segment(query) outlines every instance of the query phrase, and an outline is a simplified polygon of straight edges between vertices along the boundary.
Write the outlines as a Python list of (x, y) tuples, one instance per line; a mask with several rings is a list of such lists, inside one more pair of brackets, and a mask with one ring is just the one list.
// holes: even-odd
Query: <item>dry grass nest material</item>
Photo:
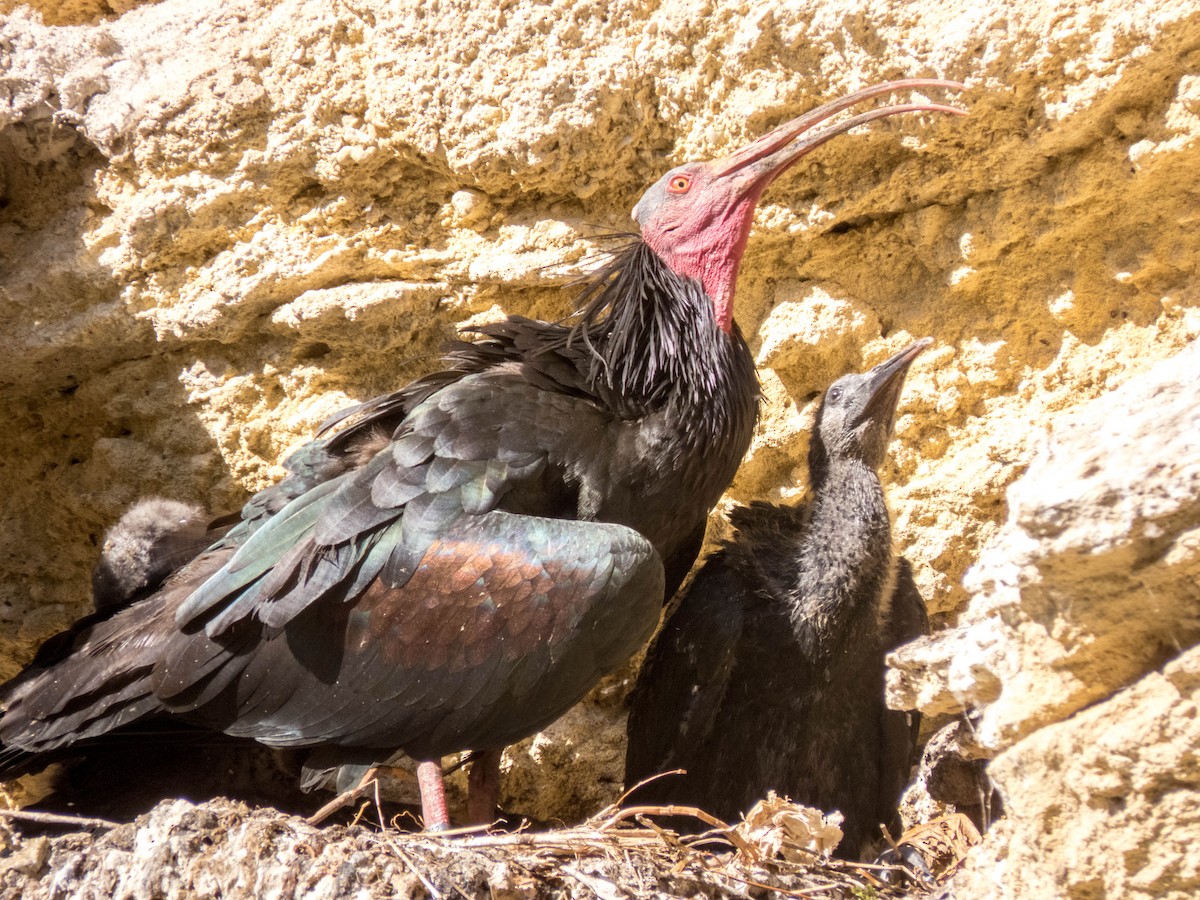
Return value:
[[(426, 856), (433, 867), (448, 849), (479, 851), (495, 861), (488, 879), (489, 894), (498, 900), (552, 896), (592, 896), (606, 900), (660, 896), (762, 896), (764, 892), (787, 897), (910, 897), (936, 895), (981, 837), (966, 816), (948, 816), (910, 830), (900, 839), (918, 852), (930, 871), (917, 875), (902, 866), (851, 863), (830, 857), (842, 835), (839, 814), (828, 815), (771, 794), (733, 827), (698, 809), (685, 807), (613, 806), (576, 827), (537, 832), (481, 833), (467, 830), (441, 835), (379, 833), (380, 840), (393, 851), (407, 855), (415, 867), (418, 856)], [(710, 827), (707, 832), (682, 837), (656, 823), (657, 817), (692, 816)], [(433, 897), (446, 895), (431, 880), (426, 886)]]
[[(611, 806), (577, 827), (543, 830), (460, 829), (440, 834), (410, 833), (401, 830), (412, 822), (379, 823), (366, 803), (354, 825), (317, 829), (294, 817), (220, 799), (196, 807), (177, 800), (165, 828), (174, 836), (186, 831), (198, 858), (170, 860), (187, 887), (188, 869), (221, 869), (221, 842), (231, 856), (258, 856), (250, 862), (260, 874), (269, 866), (297, 869), (296, 895), (316, 896), (320, 882), (334, 883), (334, 896), (460, 898), (489, 897), (495, 900), (538, 898), (776, 897), (851, 898), (921, 897), (937, 895), (980, 836), (965, 816), (950, 816), (913, 828), (900, 839), (918, 852), (929, 870), (918, 875), (900, 867), (846, 862), (829, 856), (841, 836), (840, 818), (770, 795), (733, 827), (697, 809), (677, 807)], [(150, 828), (165, 804), (130, 826), (79, 819), (77, 825), (93, 832), (53, 838), (45, 847), (47, 838), (17, 838), (0, 857), (0, 896), (41, 896), (73, 852), (99, 868), (120, 865), (117, 849), (134, 844), (128, 829)], [(690, 816), (710, 827), (703, 834), (681, 837), (655, 821), (666, 816)], [(13, 868), (13, 861), (33, 855), (39, 865)]]

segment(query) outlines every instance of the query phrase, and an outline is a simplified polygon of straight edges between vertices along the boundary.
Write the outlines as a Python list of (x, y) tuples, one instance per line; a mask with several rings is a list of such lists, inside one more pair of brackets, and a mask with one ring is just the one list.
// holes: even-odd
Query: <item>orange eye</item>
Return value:
[(691, 180), (687, 175), (680, 174), (672, 177), (668, 183), (668, 189), (673, 193), (684, 193), (690, 188)]

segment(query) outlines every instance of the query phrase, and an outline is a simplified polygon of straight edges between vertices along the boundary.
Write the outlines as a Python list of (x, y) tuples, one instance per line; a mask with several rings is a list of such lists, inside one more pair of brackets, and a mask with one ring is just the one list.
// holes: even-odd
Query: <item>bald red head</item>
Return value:
[(719, 326), (728, 333), (732, 326), (732, 304), (737, 273), (747, 241), (755, 207), (767, 186), (806, 154), (828, 140), (856, 126), (875, 119), (912, 111), (936, 111), (965, 116), (965, 111), (937, 104), (895, 105), (872, 110), (817, 131), (810, 130), (829, 117), (863, 100), (902, 89), (930, 87), (961, 90), (959, 83), (933, 79), (909, 79), (882, 84), (853, 93), (792, 120), (723, 159), (685, 164), (668, 172), (642, 196), (633, 211), (645, 241), (677, 274), (700, 281), (713, 302)]

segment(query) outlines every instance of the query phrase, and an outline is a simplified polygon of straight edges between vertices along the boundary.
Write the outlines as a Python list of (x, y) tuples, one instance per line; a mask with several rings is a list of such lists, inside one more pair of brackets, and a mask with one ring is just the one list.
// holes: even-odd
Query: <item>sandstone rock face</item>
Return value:
[[(731, 501), (797, 496), (815, 395), (842, 372), (872, 364), (917, 336), (937, 340), (911, 373), (887, 472), (899, 548), (911, 561), (939, 626), (958, 620), (970, 594), (1033, 593), (1012, 581), (1042, 557), (1014, 535), (1004, 570), (961, 580), (1024, 500), (1004, 500), (1053, 423), (1176, 354), (1200, 333), (1195, 274), (1200, 253), (1195, 172), (1200, 161), (1200, 16), (1192, 0), (950, 4), (686, 0), (400, 4), (376, 0), (1, 0), (0, 5), (0, 413), (0, 478), (6, 512), (0, 543), (0, 676), (13, 674), (40, 640), (86, 609), (88, 574), (102, 533), (135, 498), (158, 493), (224, 511), (279, 475), (278, 461), (341, 405), (391, 389), (432, 366), (434, 348), (458, 326), (513, 313), (555, 318), (571, 310), (569, 283), (592, 264), (606, 231), (631, 228), (627, 214), (642, 190), (674, 163), (718, 154), (831, 96), (889, 77), (936, 75), (966, 81), (970, 119), (894, 118), (831, 144), (770, 189), (758, 215), (739, 283), (736, 313), (760, 364), (765, 414)], [(982, 617), (956, 672), (904, 688), (930, 712), (997, 700), (987, 724), (996, 751), (1150, 671), (1192, 641), (1181, 593), (1141, 617), (1122, 612), (1125, 581), (1094, 573), (1103, 602), (1072, 596), (1077, 614), (1055, 620), (1059, 594), (1039, 594), (1024, 618)], [(513, 757), (529, 776), (509, 803), (568, 818), (597, 803), (596, 784), (618, 785), (620, 754), (560, 752), (543, 743)], [(1148, 561), (1117, 530), (1157, 517), (1113, 508), (1108, 575)], [(576, 788), (548, 795), (537, 791), (536, 760), (577, 767)], [(594, 740), (598, 715), (620, 733), (620, 704), (606, 695), (578, 714)], [(1064, 524), (1055, 558), (1082, 554)], [(1088, 647), (1119, 645), (1111, 673)], [(1075, 634), (1037, 634), (1059, 620)], [(1073, 648), (1060, 668), (1053, 646)]]
[(1200, 828), (1200, 771), (1195, 752), (1200, 743), (1200, 650), (1194, 648), (1131, 687), (1069, 719), (1038, 730), (993, 760), (988, 770), (1006, 799), (1007, 816), (993, 828), (954, 884), (960, 897), (1191, 898), (1200, 890), (1200, 854), (1196, 850)]
[(1009, 518), (965, 578), (973, 599), (955, 627), (894, 653), (890, 684), (893, 703), (944, 712), (962, 704), (982, 709), (972, 736), (992, 761), (988, 772), (1003, 797), (1007, 816), (989, 835), (962, 881), (964, 896), (1193, 896), (1200, 887), (1200, 854), (1194, 849), (1200, 826), (1200, 764), (1194, 754), (1200, 740), (1197, 687), (1200, 683), (1200, 417), (1200, 348), (1198, 341), (1176, 356), (1058, 420), (1026, 472), (1009, 490)]

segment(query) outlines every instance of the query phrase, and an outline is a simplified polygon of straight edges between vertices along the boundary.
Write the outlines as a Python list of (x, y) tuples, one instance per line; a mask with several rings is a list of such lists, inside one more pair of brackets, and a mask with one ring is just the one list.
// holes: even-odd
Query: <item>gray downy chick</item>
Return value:
[(92, 572), (93, 600), (96, 611), (127, 605), (147, 592), (156, 588), (172, 573), (193, 559), (219, 536), (209, 531), (209, 518), (199, 506), (152, 496), (134, 503), (106, 533), (101, 556)]

